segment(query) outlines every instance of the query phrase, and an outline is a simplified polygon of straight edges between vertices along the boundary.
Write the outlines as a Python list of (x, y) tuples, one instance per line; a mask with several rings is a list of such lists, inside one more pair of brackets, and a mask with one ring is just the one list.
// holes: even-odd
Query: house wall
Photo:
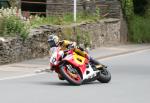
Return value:
[[(28, 4), (24, 3), (20, 5), (22, 5), (22, 9), (23, 11), (40, 12), (46, 12), (44, 13), (48, 16), (53, 15), (61, 15), (65, 13), (72, 12), (73, 12), (73, 0), (48, 0), (42, 1), (44, 0), (26, 0), (24, 1), (29, 1), (44, 2), (48, 4)], [(96, 6), (100, 7), (101, 15), (103, 15), (107, 14), (106, 17), (117, 18), (121, 17), (120, 16), (120, 12), (121, 8), (119, 0), (95, 0), (95, 2), (91, 1), (86, 1), (85, 3), (85, 0), (78, 0), (77, 11), (80, 11), (87, 10), (92, 13), (96, 8)], [(20, 0), (23, 1), (25, 0)], [(94, 4), (95, 3), (97, 4)], [(107, 6), (104, 6), (105, 5)]]
[[(51, 15), (61, 15), (65, 13), (68, 13), (73, 12), (73, 0), (47, 0), (47, 8), (46, 6), (47, 10), (47, 14), (48, 16)], [(82, 11), (83, 9), (82, 5), (78, 5), (77, 10), (78, 11)]]

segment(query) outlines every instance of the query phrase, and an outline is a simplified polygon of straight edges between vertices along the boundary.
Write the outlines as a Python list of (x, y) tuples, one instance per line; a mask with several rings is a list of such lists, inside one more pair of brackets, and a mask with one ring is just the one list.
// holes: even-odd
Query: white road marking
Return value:
[(35, 73), (31, 74), (27, 74), (18, 76), (6, 77), (0, 79), (0, 81), (5, 80), (17, 79), (22, 78), (30, 77), (42, 74), (43, 74), (45, 73), (40, 73), (36, 74), (38, 73)]

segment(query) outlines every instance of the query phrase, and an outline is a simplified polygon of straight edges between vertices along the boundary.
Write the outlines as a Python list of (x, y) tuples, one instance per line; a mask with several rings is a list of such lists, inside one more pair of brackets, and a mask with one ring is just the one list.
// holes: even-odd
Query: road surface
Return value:
[(43, 74), (39, 74), (34, 76), (14, 79), (4, 80), (0, 80), (0, 103), (149, 103), (150, 101), (150, 50), (147, 50), (143, 51), (114, 57), (101, 60), (101, 62), (109, 66), (108, 70), (109, 69), (112, 74), (112, 78), (111, 82), (107, 84), (103, 84), (98, 82), (97, 81), (79, 86), (73, 86), (69, 85), (66, 81), (62, 81), (58, 80), (57, 76), (55, 73), (51, 74), (47, 73)]

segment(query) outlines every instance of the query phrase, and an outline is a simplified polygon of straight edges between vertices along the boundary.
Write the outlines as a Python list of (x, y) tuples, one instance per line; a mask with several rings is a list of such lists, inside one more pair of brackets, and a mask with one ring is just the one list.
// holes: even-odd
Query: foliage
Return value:
[(85, 31), (83, 31), (81, 32), (78, 28), (77, 33), (77, 38), (76, 36), (77, 40), (76, 41), (78, 45), (83, 44), (84, 44), (84, 46), (85, 48), (90, 46), (90, 41), (91, 41), (89, 33)]
[[(73, 14), (71, 13), (67, 13), (61, 16), (50, 16), (46, 17), (32, 16), (30, 18), (32, 28), (33, 27), (37, 27), (37, 26), (49, 24), (62, 25), (72, 24), (73, 22)], [(77, 23), (83, 22), (86, 21), (95, 21), (101, 18), (100, 17), (99, 15), (90, 16), (92, 15), (88, 14), (90, 15), (85, 15), (84, 12), (80, 12), (78, 13), (77, 14)]]
[(78, 45), (82, 45), (84, 48), (85, 46), (85, 48), (90, 46), (90, 41), (91, 41), (89, 33), (86, 31), (81, 30), (80, 28), (75, 28), (70, 27), (66, 28), (63, 28), (62, 31), (62, 39), (71, 40), (72, 41), (76, 41)]
[[(72, 24), (73, 22), (73, 14), (71, 13), (67, 13), (63, 15), (59, 16), (52, 16), (44, 17), (34, 16), (30, 16), (29, 19), (24, 18), (21, 13), (21, 10), (19, 10), (15, 7), (16, 8), (11, 8), (3, 9), (5, 8), (0, 9), (0, 35), (3, 36), (19, 36), (23, 38), (24, 40), (28, 35), (28, 33), (31, 27), (32, 28), (37, 27), (43, 25), (47, 25), (51, 24), (58, 25), (65, 25)], [(76, 38), (74, 35), (71, 34), (74, 34), (74, 30), (70, 29), (68, 29), (64, 31), (67, 32), (63, 34), (66, 39), (71, 39), (77, 41), (75, 40), (82, 41), (85, 45), (89, 45), (88, 43), (89, 39), (89, 35), (86, 33), (77, 32), (76, 34), (78, 34)], [(100, 13), (99, 9), (96, 9), (96, 12), (92, 14), (86, 14), (83, 12), (78, 12), (77, 15), (77, 23), (89, 21), (87, 22), (91, 22), (96, 21), (100, 19), (100, 17), (99, 13)]]
[(148, 7), (146, 5), (149, 3), (147, 2), (147, 4), (143, 3), (147, 1), (146, 0), (123, 0), (121, 1), (122, 5), (122, 8), (126, 19), (128, 24), (129, 34), (129, 40), (133, 42), (140, 43), (145, 43), (150, 42), (150, 33), (149, 35), (150, 29), (150, 16), (148, 12), (145, 11), (148, 11)]
[(147, 10), (148, 10), (148, 5), (150, 2), (149, 0), (120, 0), (122, 5), (123, 13), (124, 11), (125, 16), (129, 16), (128, 17), (132, 14), (141, 15), (139, 16), (144, 16), (145, 15)]
[(129, 20), (129, 26), (130, 24), (129, 29), (130, 33), (129, 37), (131, 41), (139, 43), (146, 43), (150, 42), (150, 24), (149, 26), (150, 22), (150, 17), (143, 17), (135, 15), (132, 17), (133, 18)]
[(101, 13), (100, 8), (98, 7), (96, 7), (95, 14), (95, 16), (99, 18)]
[(5, 36), (19, 36), (23, 38), (24, 40), (28, 35), (28, 30), (27, 32), (28, 28), (27, 25), (19, 19), (17, 17), (13, 16), (9, 17), (8, 17), (4, 19), (3, 23), (4, 27), (3, 25), (3, 30), (2, 35)]
[(90, 46), (90, 41), (91, 41), (89, 33), (86, 31), (84, 31), (79, 28), (73, 28), (69, 27), (67, 28), (63, 28), (62, 30), (63, 34), (62, 35), (62, 39), (71, 40), (72, 41), (76, 41), (78, 45), (81, 45), (81, 43), (84, 48), (85, 46), (85, 48)]
[(30, 27), (28, 22), (21, 19), (24, 17), (21, 16), (21, 12), (17, 12), (19, 11), (15, 8), (9, 8), (11, 9), (7, 8), (7, 9), (2, 8), (1, 10), (0, 8), (0, 20), (1, 18), (0, 25), (1, 25), (0, 28), (0, 35), (3, 36), (19, 36), (23, 38), (24, 40), (28, 35), (28, 30)]
[(148, 7), (147, 8), (148, 4), (148, 1), (150, 0), (133, 0), (134, 8), (134, 13), (138, 15), (142, 15), (140, 16), (145, 15), (146, 12)]
[(121, 3), (122, 8), (125, 18), (129, 18), (132, 17), (133, 13), (134, 15), (133, 8), (134, 10), (133, 5), (133, 1), (131, 0), (122, 0)]
[(13, 8), (13, 7), (9, 8), (1, 8), (0, 11), (0, 17), (4, 17), (15, 16), (19, 17), (20, 19), (23, 18), (22, 13), (21, 15), (21, 10), (16, 7)]
[[(74, 29), (73, 31), (72, 27), (66, 27), (62, 29), (63, 34), (62, 35), (62, 39), (71, 40), (76, 41), (75, 40), (75, 37), (72, 36), (74, 36)], [(72, 39), (74, 38), (74, 40)]]

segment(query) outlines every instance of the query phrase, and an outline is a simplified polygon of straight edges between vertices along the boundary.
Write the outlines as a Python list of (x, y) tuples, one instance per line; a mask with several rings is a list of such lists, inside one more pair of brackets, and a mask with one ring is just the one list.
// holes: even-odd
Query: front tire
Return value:
[[(82, 78), (79, 72), (76, 68), (74, 68), (69, 64), (63, 66), (61, 67), (60, 68), (60, 72), (61, 74), (70, 84), (75, 85), (81, 85), (83, 80), (82, 79)], [(69, 66), (66, 66), (68, 65), (71, 67), (69, 68), (67, 67)]]
[(106, 83), (110, 82), (111, 78), (111, 75), (109, 71), (105, 68), (105, 69), (100, 70), (100, 71), (97, 76), (97, 80), (102, 83)]

